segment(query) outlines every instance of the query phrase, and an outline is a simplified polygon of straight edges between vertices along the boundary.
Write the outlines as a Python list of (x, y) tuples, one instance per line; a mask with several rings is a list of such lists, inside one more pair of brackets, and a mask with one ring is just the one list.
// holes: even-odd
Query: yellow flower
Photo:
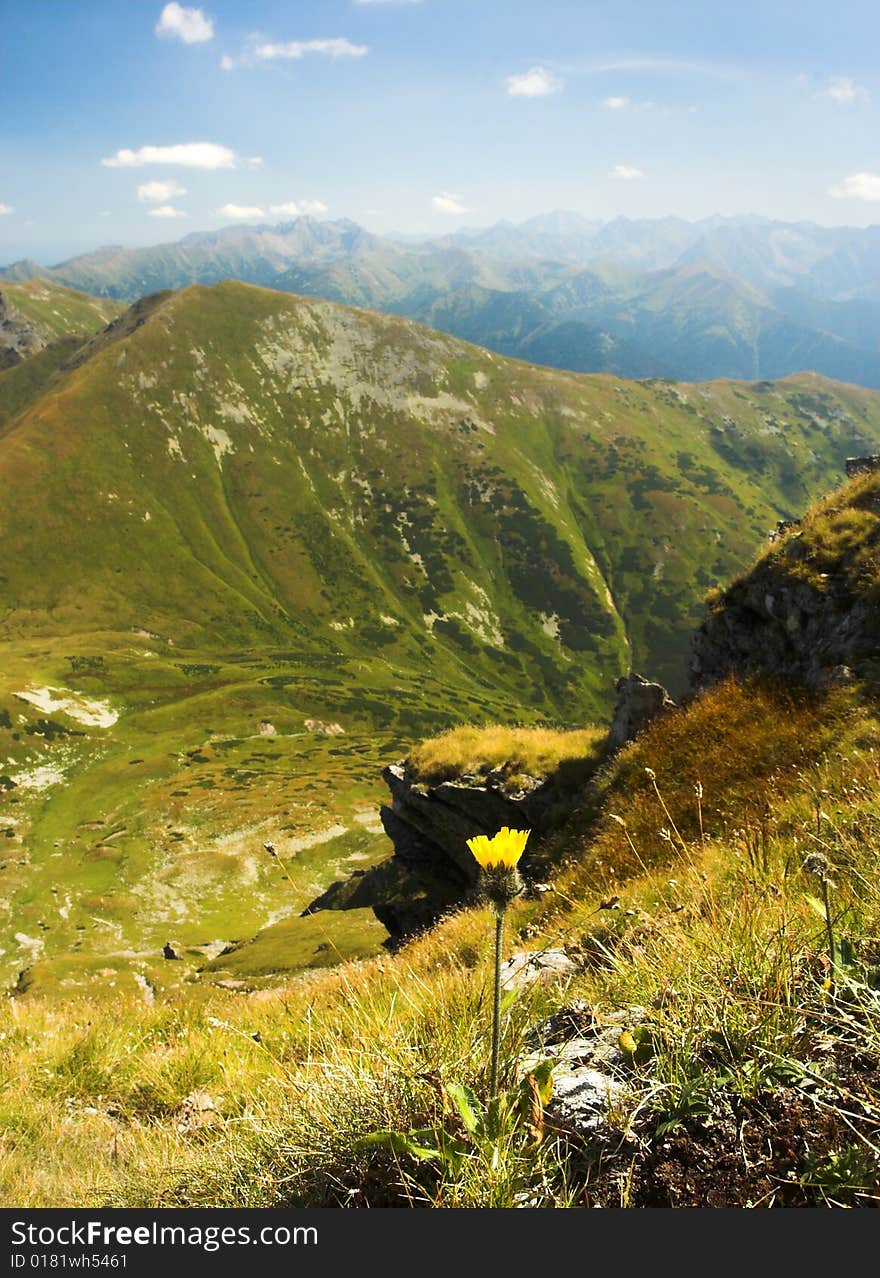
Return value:
[(467, 840), (467, 844), (479, 865), (486, 870), (503, 867), (513, 869), (522, 856), (530, 831), (513, 830), (508, 827), (504, 827), (491, 838), (485, 835), (479, 835)]

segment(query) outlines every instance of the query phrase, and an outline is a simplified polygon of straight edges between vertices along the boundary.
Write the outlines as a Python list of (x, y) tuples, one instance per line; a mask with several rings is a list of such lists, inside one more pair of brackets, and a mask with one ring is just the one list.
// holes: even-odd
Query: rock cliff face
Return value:
[(423, 784), (409, 770), (404, 762), (386, 767), (382, 774), (390, 792), (390, 803), (380, 809), (381, 822), (394, 846), (394, 856), (380, 865), (335, 884), (309, 906), (306, 912), (327, 908), (345, 909), (369, 906), (397, 941), (435, 923), (447, 910), (475, 899), (479, 870), (466, 845), (466, 840), (479, 832), (494, 833), (504, 825), (534, 832), (520, 865), (527, 882), (541, 865), (536, 841), (560, 819), (565, 809), (563, 797), (553, 779), (525, 778), (517, 790), (506, 790), (501, 775), (484, 777), (466, 776), (434, 785)]
[(668, 713), (676, 709), (676, 704), (661, 684), (649, 681), (639, 674), (632, 672), (616, 681), (615, 688), (618, 695), (613, 719), (609, 733), (608, 744), (611, 749), (617, 750), (634, 738), (646, 725), (659, 715)]
[(716, 600), (692, 640), (690, 664), (691, 685), (697, 689), (716, 683), (731, 674), (778, 677), (817, 690), (856, 678), (877, 679), (880, 667), (880, 461), (872, 458), (850, 459), (846, 469), (855, 477), (849, 484), (808, 513), (802, 522), (779, 531), (765, 556)]

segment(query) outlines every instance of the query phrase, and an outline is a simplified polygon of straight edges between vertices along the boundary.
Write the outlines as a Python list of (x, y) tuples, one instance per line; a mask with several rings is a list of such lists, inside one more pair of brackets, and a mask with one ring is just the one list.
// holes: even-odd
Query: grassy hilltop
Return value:
[(2, 281), (2, 294), (18, 314), (35, 326), (48, 343), (69, 336), (90, 336), (103, 328), (126, 309), (123, 303), (107, 298), (99, 298), (44, 278), (37, 278), (15, 282)]

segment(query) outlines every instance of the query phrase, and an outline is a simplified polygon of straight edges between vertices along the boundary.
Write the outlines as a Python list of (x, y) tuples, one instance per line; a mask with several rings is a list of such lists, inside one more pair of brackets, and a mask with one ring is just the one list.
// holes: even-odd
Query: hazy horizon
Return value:
[[(863, 226), (845, 223), (818, 223), (803, 218), (797, 223), (767, 217), (757, 213), (727, 215), (711, 214), (699, 219), (680, 218), (677, 214), (661, 214), (639, 218), (619, 214), (604, 218), (591, 218), (589, 214), (573, 209), (549, 209), (521, 220), (503, 219), (483, 224), (468, 224), (443, 232), (410, 232), (395, 230), (374, 233), (388, 241), (414, 245), (453, 234), (476, 235), (502, 225), (520, 228), (532, 221), (556, 215), (574, 216), (602, 225), (621, 222), (680, 220), (694, 225), (721, 221), (755, 225), (769, 222), (780, 225), (818, 226), (828, 230), (870, 230), (880, 226), (880, 221)], [(180, 231), (177, 236), (159, 237), (158, 233), (140, 242), (107, 241), (91, 244), (53, 256), (47, 253), (40, 257), (27, 252), (0, 262), (0, 270), (6, 269), (23, 260), (33, 261), (42, 267), (52, 269), (80, 256), (116, 248), (125, 251), (176, 244), (192, 236), (215, 235), (224, 231), (264, 229), (274, 230), (291, 224), (301, 219), (332, 223), (348, 221), (368, 230), (362, 223), (341, 213), (335, 217), (325, 214), (300, 214), (296, 216), (259, 222), (230, 222), (217, 226), (195, 227)]]

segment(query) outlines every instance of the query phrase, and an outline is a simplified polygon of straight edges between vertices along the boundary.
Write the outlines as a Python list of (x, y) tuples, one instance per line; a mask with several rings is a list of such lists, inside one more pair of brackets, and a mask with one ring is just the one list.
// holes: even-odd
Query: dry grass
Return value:
[(513, 788), (525, 777), (544, 778), (566, 767), (574, 780), (581, 780), (597, 766), (607, 734), (606, 729), (592, 727), (579, 730), (560, 730), (543, 727), (509, 727), (495, 724), (483, 727), (459, 726), (419, 745), (408, 757), (407, 764), (417, 779), (433, 785), (464, 775), (483, 776), (492, 771), (502, 772), (506, 786)]
[(756, 684), (744, 685), (732, 679), (696, 698), (685, 711), (656, 722), (610, 761), (596, 777), (597, 794), (576, 812), (554, 840), (556, 858), (568, 863), (569, 884), (576, 891), (600, 882), (606, 889), (633, 876), (682, 858), (683, 845), (710, 838), (729, 838), (740, 828), (759, 830), (767, 810), (799, 784), (803, 770), (835, 744), (846, 724), (855, 722), (851, 693), (838, 693), (820, 703), (791, 690)]

